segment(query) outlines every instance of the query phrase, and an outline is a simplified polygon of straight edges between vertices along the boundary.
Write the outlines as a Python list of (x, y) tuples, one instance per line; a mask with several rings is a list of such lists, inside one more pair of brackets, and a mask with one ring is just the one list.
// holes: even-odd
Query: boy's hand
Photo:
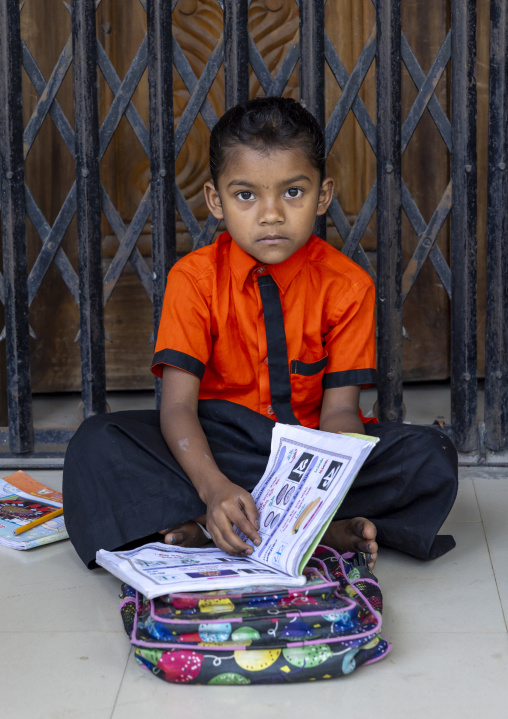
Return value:
[(259, 525), (257, 509), (250, 493), (232, 482), (228, 482), (214, 492), (207, 503), (207, 518), (206, 522), (207, 530), (211, 535), (214, 542), (222, 551), (233, 555), (242, 554), (251, 554), (254, 550), (237, 535), (233, 529), (235, 524), (256, 546), (260, 544), (261, 539), (257, 531)]
[(231, 482), (218, 468), (198, 418), (199, 378), (185, 371), (166, 365), (163, 374), (161, 405), (161, 430), (174, 457), (186, 473), (203, 501), (207, 506), (207, 529), (216, 545), (228, 554), (251, 554), (253, 549), (233, 531), (233, 523), (255, 544), (259, 544), (261, 540), (257, 532), (258, 514), (255, 504), (249, 492)]

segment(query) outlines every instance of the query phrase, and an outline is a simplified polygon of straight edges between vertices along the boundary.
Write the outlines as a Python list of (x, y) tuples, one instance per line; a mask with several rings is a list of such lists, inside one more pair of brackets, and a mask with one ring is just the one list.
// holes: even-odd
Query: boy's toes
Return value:
[(209, 541), (198, 524), (193, 521), (188, 521), (171, 529), (163, 531), (164, 537), (164, 543), (177, 546), (190, 547), (201, 547)]
[(358, 517), (350, 520), (354, 527), (354, 533), (363, 538), (367, 540), (375, 540), (377, 534), (377, 530), (373, 522), (363, 517)]
[(361, 538), (355, 545), (357, 550), (366, 554), (369, 568), (373, 568), (377, 559), (378, 551), (378, 545), (375, 539), (377, 532), (375, 525), (369, 520), (363, 517), (359, 517), (351, 520), (351, 527), (354, 535)]
[(184, 533), (169, 530), (166, 534), (164, 538), (164, 543), (179, 546), (185, 546), (184, 543), (186, 538)]
[(378, 547), (377, 542), (373, 541), (366, 544), (364, 548), (360, 549), (366, 555), (368, 567), (372, 570), (376, 562), (378, 555)]
[(378, 545), (376, 541), (376, 526), (369, 520), (362, 517), (356, 517), (356, 518), (332, 522), (322, 539), (323, 543), (328, 545), (342, 553), (360, 551), (366, 554), (369, 568), (373, 570), (378, 554)]

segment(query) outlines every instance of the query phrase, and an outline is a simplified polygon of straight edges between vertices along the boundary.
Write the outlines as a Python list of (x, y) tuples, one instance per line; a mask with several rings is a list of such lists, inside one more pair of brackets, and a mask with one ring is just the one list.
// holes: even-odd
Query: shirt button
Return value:
[(268, 405), (266, 409), (267, 414), (269, 415), (273, 415), (274, 413), (274, 412), (271, 405)]
[(268, 365), (268, 357), (264, 357), (266, 358), (262, 361), (266, 364), (265, 365), (269, 366)]
[(255, 270), (256, 274), (260, 275), (266, 272), (267, 270), (267, 268), (265, 267), (260, 267)]

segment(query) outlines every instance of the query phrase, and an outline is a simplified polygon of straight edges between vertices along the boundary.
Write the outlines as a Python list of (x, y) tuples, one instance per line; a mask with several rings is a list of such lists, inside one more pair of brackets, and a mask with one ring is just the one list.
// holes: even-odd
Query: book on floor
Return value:
[(203, 591), (264, 585), (269, 586), (303, 586), (306, 581), (303, 570), (345, 496), (360, 468), (378, 439), (363, 435), (332, 434), (303, 427), (277, 423), (273, 430), (270, 457), (264, 474), (252, 492), (259, 514), (261, 544), (257, 547), (236, 528), (238, 535), (254, 548), (253, 554), (245, 557), (231, 556), (216, 548), (182, 548), (155, 542), (132, 550), (112, 552), (100, 549), (96, 557), (97, 563), (150, 598), (173, 592)]
[[(50, 517), (55, 511), (62, 508), (62, 494), (44, 485), (20, 470), (0, 480), (0, 544), (16, 549), (24, 550), (68, 538), (63, 516)], [(19, 534), (15, 532), (33, 522), (42, 520), (35, 526)], [(48, 520), (44, 521), (44, 516), (48, 516)]]

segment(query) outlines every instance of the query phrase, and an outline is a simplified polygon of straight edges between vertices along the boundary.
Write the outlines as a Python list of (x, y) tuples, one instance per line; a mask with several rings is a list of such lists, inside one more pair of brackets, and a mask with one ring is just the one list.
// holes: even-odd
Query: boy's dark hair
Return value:
[(251, 100), (237, 105), (227, 111), (219, 120), (213, 128), (210, 139), (210, 172), (216, 188), (218, 178), (227, 161), (227, 150), (239, 145), (245, 145), (255, 150), (284, 149), (299, 149), (304, 153), (323, 179), (325, 172), (325, 140), (319, 124), (312, 114), (299, 103), (289, 98), (271, 96)]

